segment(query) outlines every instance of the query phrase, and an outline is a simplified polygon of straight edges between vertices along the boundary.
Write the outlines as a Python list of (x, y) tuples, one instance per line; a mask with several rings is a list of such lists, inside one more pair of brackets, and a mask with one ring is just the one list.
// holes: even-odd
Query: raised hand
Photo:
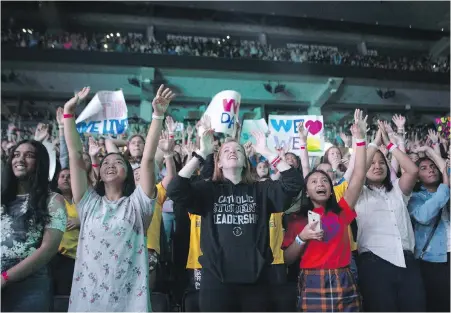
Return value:
[(200, 121), (198, 123), (198, 132), (199, 136), (207, 131), (211, 130), (211, 119), (208, 115), (204, 114)]
[(256, 140), (256, 144), (254, 145), (253, 146), (255, 151), (260, 154), (266, 157), (270, 152), (267, 146), (267, 141), (266, 137), (264, 133), (260, 131), (252, 131), (251, 134)]
[(390, 141), (387, 133), (385, 129), (385, 126), (382, 121), (378, 120), (378, 124), (380, 132), (381, 140), (384, 145), (389, 145)]
[(391, 126), (387, 121), (383, 121), (383, 124), (386, 131), (389, 137), (394, 133), (394, 132)]
[(172, 99), (174, 99), (175, 95), (169, 88), (164, 89), (164, 85), (161, 85), (158, 90), (156, 95), (152, 102), (153, 109), (156, 116), (163, 116), (166, 112), (169, 105)]
[(173, 138), (169, 138), (168, 133), (167, 135), (164, 131), (161, 136), (158, 144), (158, 148), (163, 152), (165, 156), (169, 156), (169, 155), (173, 154), (175, 146), (175, 142)]
[(359, 121), (353, 124), (350, 129), (352, 136), (356, 139), (364, 139), (367, 130), (366, 127), (366, 122), (361, 122), (359, 119)]
[(346, 147), (350, 147), (352, 142), (352, 138), (351, 137), (346, 135), (344, 132), (340, 132), (339, 135), (342, 140), (344, 143)]
[(434, 144), (439, 142), (439, 136), (437, 132), (432, 129), (428, 129), (428, 137)]
[(363, 111), (359, 109), (356, 109), (354, 113), (354, 123), (357, 124), (359, 129), (364, 129), (365, 133), (369, 130), (367, 122), (368, 116), (367, 114), (364, 118), (363, 113)]
[(35, 136), (35, 138), (34, 139), (41, 142), (48, 138), (49, 134), (48, 133), (48, 128), (49, 126), (47, 124), (39, 123), (36, 129)]
[(75, 96), (65, 103), (64, 108), (64, 113), (69, 114), (73, 114), (78, 103), (86, 98), (90, 91), (90, 87), (84, 87), (82, 90), (75, 94)]
[(204, 131), (200, 136), (200, 147), (199, 151), (202, 155), (204, 157), (208, 156), (214, 152), (214, 140), (213, 135), (214, 131), (210, 128), (210, 129)]
[(89, 137), (88, 141), (89, 149), (88, 154), (93, 158), (99, 155), (101, 148), (101, 146), (97, 144), (99, 143), (95, 141), (93, 137)]
[(406, 120), (404, 116), (395, 114), (392, 118), (392, 120), (396, 126), (397, 128), (398, 133), (404, 131), (404, 127), (406, 122)]
[(175, 122), (171, 116), (167, 116), (166, 119), (166, 127), (169, 133), (170, 133), (174, 134), (176, 130), (177, 127), (177, 123)]
[(301, 121), (298, 125), (298, 131), (301, 145), (305, 145), (307, 143), (307, 139), (310, 126), (306, 128), (304, 127), (304, 123), (302, 122)]
[(193, 135), (194, 131), (193, 127), (189, 124), (188, 125), (186, 128), (186, 132), (189, 138), (191, 138)]
[(243, 147), (244, 147), (245, 151), (247, 157), (250, 157), (254, 155), (254, 150), (252, 144), (252, 142), (248, 141), (250, 142), (246, 142)]

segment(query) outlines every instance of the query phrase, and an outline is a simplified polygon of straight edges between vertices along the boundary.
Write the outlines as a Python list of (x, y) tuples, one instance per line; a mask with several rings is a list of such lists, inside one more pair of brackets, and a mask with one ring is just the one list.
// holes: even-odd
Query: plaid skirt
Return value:
[(348, 267), (336, 269), (301, 269), (298, 281), (298, 294), (297, 309), (301, 312), (359, 312), (362, 308), (362, 299), (353, 275)]

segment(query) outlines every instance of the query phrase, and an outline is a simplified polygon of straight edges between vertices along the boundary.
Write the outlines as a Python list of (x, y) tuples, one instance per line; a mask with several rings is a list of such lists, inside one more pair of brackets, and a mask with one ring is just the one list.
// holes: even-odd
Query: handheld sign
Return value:
[(270, 133), (268, 140), (268, 148), (273, 149), (276, 147), (282, 146), (288, 143), (289, 151), (299, 156), (300, 150), (300, 145), (298, 129), (299, 123), (303, 122), (305, 128), (309, 128), (309, 133), (307, 139), (307, 149), (310, 156), (322, 156), (324, 153), (324, 129), (323, 118), (322, 116), (302, 115), (269, 115), (268, 121)]
[(241, 99), (241, 95), (237, 92), (232, 90), (226, 90), (220, 92), (214, 96), (207, 109), (205, 113), (207, 115), (211, 118), (211, 127), (216, 131), (214, 132), (223, 133), (229, 135), (233, 135), (234, 130), (234, 126), (237, 120), (240, 106)]
[(77, 131), (80, 133), (103, 134), (113, 134), (115, 135), (124, 133), (128, 126), (128, 112), (124, 96), (122, 90), (116, 91), (101, 91), (96, 94), (79, 116), (76, 121), (77, 127)]

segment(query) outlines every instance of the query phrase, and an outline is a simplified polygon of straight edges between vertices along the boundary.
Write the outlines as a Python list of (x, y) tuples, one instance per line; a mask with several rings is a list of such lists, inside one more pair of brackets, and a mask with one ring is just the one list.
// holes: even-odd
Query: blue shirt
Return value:
[(446, 222), (449, 226), (449, 215), (447, 211), (444, 215), (441, 209), (447, 210), (446, 206), (450, 196), (450, 187), (444, 184), (440, 184), (436, 192), (430, 192), (422, 186), (420, 191), (413, 193), (408, 205), (408, 209), (413, 223), (415, 238), (415, 257), (419, 258), (424, 247), (433, 228), (437, 218), (441, 218), (436, 230), (423, 257), (423, 261), (434, 262), (447, 262), (448, 236)]

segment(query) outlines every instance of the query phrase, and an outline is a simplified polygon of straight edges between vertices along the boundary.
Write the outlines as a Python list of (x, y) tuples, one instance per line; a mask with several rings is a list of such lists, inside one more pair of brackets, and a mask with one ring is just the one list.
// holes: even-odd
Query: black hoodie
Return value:
[(204, 269), (211, 271), (222, 283), (255, 283), (259, 278), (263, 268), (271, 263), (273, 258), (269, 244), (269, 218), (271, 213), (282, 212), (289, 207), (292, 198), (299, 194), (303, 185), (303, 179), (299, 171), (295, 169), (290, 169), (281, 173), (279, 181), (266, 181), (249, 184), (240, 183), (236, 185), (227, 180), (223, 182), (204, 181), (192, 182), (188, 179), (177, 175), (168, 186), (167, 194), (178, 208), (188, 208), (187, 212), (202, 216), (201, 248), (203, 255), (199, 257), (199, 261)]

